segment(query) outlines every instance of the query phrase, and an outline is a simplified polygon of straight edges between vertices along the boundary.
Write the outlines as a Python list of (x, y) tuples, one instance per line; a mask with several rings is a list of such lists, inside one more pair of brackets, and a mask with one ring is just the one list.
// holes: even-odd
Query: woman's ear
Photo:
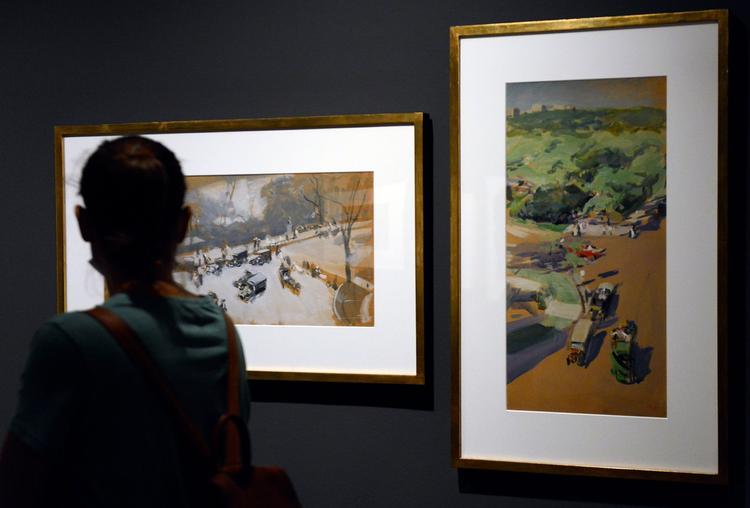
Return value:
[(92, 228), (88, 214), (87, 210), (83, 207), (79, 205), (76, 205), (75, 210), (75, 214), (78, 224), (80, 233), (84, 241), (91, 242), (92, 232)]

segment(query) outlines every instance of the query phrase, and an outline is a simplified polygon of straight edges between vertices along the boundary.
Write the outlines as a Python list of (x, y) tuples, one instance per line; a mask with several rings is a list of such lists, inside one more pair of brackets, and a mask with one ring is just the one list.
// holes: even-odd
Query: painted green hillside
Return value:
[(542, 222), (563, 223), (568, 221), (572, 212), (590, 213), (605, 210), (614, 215), (626, 216), (649, 200), (665, 194), (666, 164), (666, 119), (664, 110), (643, 107), (628, 109), (565, 110), (528, 113), (507, 119), (507, 136), (506, 157), (508, 186), (508, 205), (512, 216)]

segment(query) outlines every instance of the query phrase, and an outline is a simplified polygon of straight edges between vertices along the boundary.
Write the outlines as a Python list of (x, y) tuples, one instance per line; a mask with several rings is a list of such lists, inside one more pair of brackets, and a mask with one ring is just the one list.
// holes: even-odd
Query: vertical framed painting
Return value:
[(168, 146), (180, 159), (187, 182), (186, 204), (193, 210), (187, 236), (177, 251), (174, 279), (189, 291), (209, 297), (235, 320), (243, 344), (250, 378), (261, 379), (424, 384), (422, 154), (423, 113), (407, 113), (321, 117), (175, 122), (56, 127), (55, 133), (58, 239), (58, 308), (59, 312), (89, 308), (105, 299), (104, 279), (89, 266), (89, 249), (75, 226), (74, 207), (80, 203), (78, 183), (83, 163), (102, 141), (123, 135), (145, 135)]
[(453, 383), (453, 456), (456, 467), (706, 482), (726, 482), (726, 171), (727, 11), (695, 12), (452, 27), (451, 34), (452, 305)]

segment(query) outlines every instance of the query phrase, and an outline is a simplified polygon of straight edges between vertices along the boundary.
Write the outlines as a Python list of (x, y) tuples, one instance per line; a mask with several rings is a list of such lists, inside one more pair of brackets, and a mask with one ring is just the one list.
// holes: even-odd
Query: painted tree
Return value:
[(227, 177), (224, 206), (223, 208), (222, 225), (227, 226), (231, 214), (233, 219), (235, 218), (235, 209), (232, 201), (236, 187), (238, 179), (235, 177)]
[(191, 216), (189, 221), (186, 235), (188, 239), (188, 243), (191, 247), (194, 239), (199, 233), (200, 225), (201, 207), (199, 203), (195, 202), (189, 202), (188, 205), (191, 210)]
[(268, 207), (280, 208), (283, 203), (285, 209), (291, 209), (292, 201), (296, 203), (296, 209), (289, 214), (295, 223), (300, 223), (304, 217), (308, 218), (312, 215), (316, 223), (321, 226), (333, 222), (341, 233), (345, 257), (346, 280), (352, 282), (352, 262), (354, 246), (352, 239), (353, 230), (358, 221), (368, 220), (372, 218), (371, 194), (372, 190), (372, 172), (354, 172), (352, 173), (332, 173), (298, 174), (284, 179), (283, 190), (281, 185), (266, 186), (261, 194), (268, 202)]
[(305, 179), (301, 185), (300, 192), (301, 197), (313, 206), (313, 211), (317, 219), (319, 226), (325, 223), (325, 203), (326, 199), (324, 195), (322, 176), (315, 175), (305, 176)]
[(359, 173), (349, 174), (344, 182), (344, 188), (339, 187), (340, 191), (326, 195), (326, 199), (337, 206), (340, 210), (335, 214), (339, 217), (338, 224), (342, 235), (345, 254), (345, 273), (347, 282), (351, 282), (352, 278), (351, 262), (352, 256), (351, 241), (353, 228), (356, 222), (363, 219), (364, 215), (369, 211), (367, 205), (371, 187), (371, 178), (368, 185), (367, 178)]

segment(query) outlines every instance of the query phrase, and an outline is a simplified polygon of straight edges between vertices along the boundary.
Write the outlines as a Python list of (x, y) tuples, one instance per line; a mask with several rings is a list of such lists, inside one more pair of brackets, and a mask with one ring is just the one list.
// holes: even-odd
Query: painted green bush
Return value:
[(510, 191), (511, 216), (559, 224), (568, 220), (573, 212), (595, 212), (604, 210), (625, 216), (652, 198), (664, 195), (666, 184), (666, 119), (664, 110), (643, 107), (626, 109), (566, 110), (529, 113), (507, 119), (506, 164), (508, 181), (511, 187), (514, 181), (530, 182), (533, 190), (522, 201)]

